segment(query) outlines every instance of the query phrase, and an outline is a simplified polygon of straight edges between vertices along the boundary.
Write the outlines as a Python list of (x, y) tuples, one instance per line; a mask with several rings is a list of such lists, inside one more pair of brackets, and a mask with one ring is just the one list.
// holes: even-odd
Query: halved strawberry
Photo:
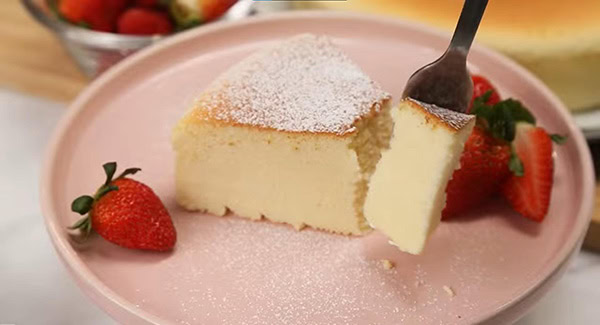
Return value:
[(502, 193), (514, 210), (526, 217), (539, 222), (543, 221), (548, 211), (553, 183), (553, 172), (554, 168), (552, 155), (553, 151), (552, 139), (544, 129), (527, 123), (518, 123), (516, 127), (516, 136), (513, 144), (515, 156), (511, 160), (511, 168), (515, 172), (502, 187)]
[[(477, 125), (465, 144), (460, 163), (460, 168), (455, 171), (446, 189), (447, 197), (446, 205), (442, 213), (443, 219), (462, 214), (486, 201), (500, 190), (501, 184), (511, 176), (509, 162), (511, 155), (511, 143), (514, 139), (516, 121), (526, 121), (530, 123), (535, 123), (535, 119), (520, 102), (510, 99), (498, 101), (491, 96), (498, 96), (494, 89), (489, 87), (480, 87), (478, 91), (486, 91), (474, 99), (472, 110), (477, 117)], [(474, 75), (473, 80), (483, 80), (488, 85), (490, 84), (483, 78)]]
[(446, 205), (442, 213), (442, 218), (446, 219), (464, 213), (488, 200), (492, 196), (497, 193), (501, 185), (511, 174), (508, 165), (511, 154), (511, 149), (508, 142), (495, 138), (483, 126), (476, 126), (465, 144), (460, 161), (460, 168), (455, 171), (446, 189), (447, 197)]

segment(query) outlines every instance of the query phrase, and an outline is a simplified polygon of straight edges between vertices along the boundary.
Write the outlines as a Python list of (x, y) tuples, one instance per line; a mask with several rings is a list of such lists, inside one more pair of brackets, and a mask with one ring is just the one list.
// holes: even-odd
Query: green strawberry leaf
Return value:
[(516, 122), (527, 122), (535, 125), (535, 118), (520, 102), (512, 99), (503, 100), (493, 105), (486, 104), (493, 92), (490, 90), (475, 99), (473, 103), (472, 112), (481, 122), (485, 123), (486, 127), (494, 137), (509, 142), (514, 140), (516, 132)]
[(473, 102), (478, 101), (479, 104), (486, 104), (492, 96), (493, 92), (492, 90), (488, 90), (483, 94), (477, 97)]
[(142, 170), (140, 169), (142, 168), (128, 168), (120, 174), (117, 178), (118, 179), (120, 179), (128, 175), (132, 175)]
[(479, 118), (489, 123), (493, 115), (492, 106), (487, 105), (482, 102), (478, 104), (478, 100), (482, 97), (478, 97), (474, 102), (471, 112), (473, 114), (478, 118)]
[(510, 142), (515, 139), (516, 129), (516, 123), (512, 116), (511, 110), (504, 106), (500, 106), (496, 107), (492, 108), (492, 115), (490, 121), (490, 128), (493, 136), (500, 139)]
[(524, 107), (521, 102), (510, 98), (497, 103), (494, 107), (500, 106), (505, 107), (510, 111), (512, 117), (515, 122), (526, 122), (534, 125), (536, 124), (536, 120), (529, 110)]
[(90, 234), (92, 229), (92, 225), (91, 218), (88, 218), (88, 222), (86, 223), (84, 228), (82, 228), (82, 230), (84, 238), (87, 238)]
[(69, 227), (67, 228), (72, 230), (85, 228), (87, 225), (85, 224), (89, 223), (90, 218), (87, 216), (78, 220), (76, 223)]
[(559, 145), (561, 145), (565, 143), (567, 141), (568, 137), (565, 135), (555, 134), (551, 134), (550, 137), (553, 142)]
[(92, 228), (92, 224), (91, 219), (89, 216), (85, 216), (87, 217), (82, 218), (76, 222), (73, 226), (68, 227), (68, 229), (73, 230), (79, 230), (81, 234), (82, 234), (84, 238), (87, 238), (91, 232)]
[(513, 173), (515, 175), (521, 178), (524, 174), (524, 167), (521, 160), (520, 159), (517, 154), (513, 150), (510, 157), (509, 164), (509, 168)]
[(87, 29), (91, 29), (91, 25), (89, 23), (82, 21), (80, 23), (79, 21), (76, 25), (82, 28)]
[(105, 163), (103, 166), (106, 176), (106, 180), (104, 184), (105, 185), (111, 184), (110, 183), (116, 171), (117, 165), (117, 163), (115, 162), (108, 162), (110, 163)]
[(94, 198), (88, 195), (84, 195), (77, 198), (72, 202), (71, 206), (71, 210), (80, 214), (80, 215), (84, 215), (86, 214), (91, 210), (93, 202), (94, 202)]

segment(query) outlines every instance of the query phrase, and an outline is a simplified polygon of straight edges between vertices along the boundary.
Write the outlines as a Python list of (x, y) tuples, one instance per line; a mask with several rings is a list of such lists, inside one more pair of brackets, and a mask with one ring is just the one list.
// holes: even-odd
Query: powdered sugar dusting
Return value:
[[(299, 232), (288, 226), (264, 221), (258, 222), (232, 217), (224, 218), (201, 216), (211, 222), (195, 230), (202, 229), (202, 234), (197, 233), (195, 238), (182, 238), (178, 253), (182, 259), (198, 259), (194, 270), (181, 269), (180, 264), (174, 265), (170, 274), (174, 284), (164, 283), (168, 291), (189, 290), (188, 299), (181, 302), (181, 312), (207, 310), (200, 318), (204, 322), (214, 321), (224, 324), (262, 324), (266, 323), (289, 324), (344, 324), (371, 323), (375, 314), (380, 324), (395, 324), (407, 322), (428, 324), (443, 318), (451, 301), (447, 299), (437, 299), (444, 293), (427, 281), (428, 275), (419, 265), (416, 269), (402, 267), (402, 262), (389, 261), (397, 266), (388, 270), (381, 266), (381, 259), (366, 252), (364, 237), (348, 237), (307, 229)], [(390, 256), (409, 256), (401, 253), (394, 248)], [(212, 319), (214, 315), (230, 315), (226, 318)], [(227, 283), (227, 290), (223, 290), (223, 283)], [(183, 289), (181, 282), (188, 283)], [(181, 324), (190, 323), (182, 320)]]
[(197, 109), (205, 111), (197, 116), (229, 122), (295, 132), (306, 132), (342, 134), (352, 132), (354, 122), (374, 109), (379, 110), (383, 100), (389, 98), (388, 94), (384, 91), (326, 37), (307, 34), (302, 34), (282, 42), (275, 46), (258, 52), (233, 67), (216, 80), (198, 100)]
[[(107, 265), (120, 276), (97, 275), (117, 289), (137, 307), (179, 324), (409, 324), (471, 324), (481, 310), (493, 310), (488, 301), (502, 292), (507, 297), (514, 297), (514, 292), (510, 284), (522, 275), (522, 264), (513, 251), (506, 250), (506, 232), (499, 232), (493, 227), (487, 227), (489, 218), (479, 218), (466, 223), (443, 223), (434, 234), (423, 255), (416, 256), (400, 252), (397, 248), (388, 244), (385, 235), (375, 231), (361, 237), (348, 237), (309, 229), (297, 231), (290, 226), (263, 221), (258, 222), (235, 217), (220, 217), (186, 212), (176, 207), (172, 200), (167, 200), (178, 234), (178, 242), (173, 254), (142, 254), (136, 251), (124, 250), (98, 238), (93, 244), (94, 250), (82, 252), (100, 265)], [(389, 270), (382, 267), (381, 259), (387, 259), (396, 266)], [(510, 274), (497, 268), (505, 267), (507, 260), (512, 270)], [(456, 296), (450, 297), (443, 286), (450, 287)], [(477, 226), (481, 221), (486, 227)]]

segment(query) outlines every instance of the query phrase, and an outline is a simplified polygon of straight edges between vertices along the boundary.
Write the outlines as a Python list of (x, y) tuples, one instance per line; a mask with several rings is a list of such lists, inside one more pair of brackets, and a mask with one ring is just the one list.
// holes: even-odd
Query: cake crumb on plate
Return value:
[(383, 268), (387, 270), (389, 270), (393, 268), (395, 266), (393, 262), (387, 259), (382, 259), (381, 262)]
[(444, 284), (443, 289), (450, 297), (454, 297), (456, 295), (453, 289), (450, 287), (446, 285), (445, 286)]

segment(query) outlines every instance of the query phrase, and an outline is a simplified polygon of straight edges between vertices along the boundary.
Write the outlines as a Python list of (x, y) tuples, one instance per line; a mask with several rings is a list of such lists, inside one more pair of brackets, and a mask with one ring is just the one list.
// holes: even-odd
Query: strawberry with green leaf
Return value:
[(495, 87), (485, 78), (481, 76), (477, 75), (472, 75), (473, 89), (473, 93), (471, 101), (468, 111), (470, 113), (473, 106), (474, 100), (480, 97), (489, 92), (491, 93), (484, 103), (488, 105), (493, 105), (497, 103), (501, 100), (499, 93)]
[(117, 177), (113, 179), (118, 164), (111, 162), (103, 165), (107, 180), (101, 185), (93, 196), (87, 195), (80, 196), (72, 202), (71, 210), (85, 216), (68, 229), (79, 229), (84, 238), (94, 231), (107, 240), (123, 247), (146, 250), (161, 251), (168, 251), (174, 247), (176, 240), (176, 232), (170, 216), (160, 199), (150, 188), (142, 183), (127, 177), (138, 172), (140, 168), (131, 168), (127, 169)]
[(553, 178), (552, 141), (563, 143), (565, 138), (558, 135), (549, 135), (541, 128), (535, 126), (536, 119), (519, 101), (512, 99), (500, 100), (494, 99), (495, 89), (487, 82), (490, 89), (473, 100), (472, 113), (477, 116), (477, 125), (466, 143), (460, 162), (460, 168), (455, 171), (446, 189), (447, 202), (442, 214), (444, 219), (462, 214), (481, 204), (500, 191), (515, 210), (526, 217), (538, 221), (542, 221), (548, 210)]

